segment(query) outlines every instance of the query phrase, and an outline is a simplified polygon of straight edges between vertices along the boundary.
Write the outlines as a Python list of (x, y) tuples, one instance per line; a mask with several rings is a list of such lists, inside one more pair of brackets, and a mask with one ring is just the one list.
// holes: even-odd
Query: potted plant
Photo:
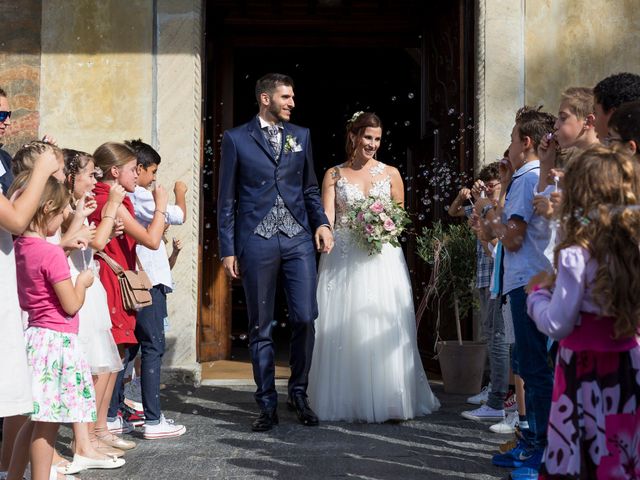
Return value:
[[(416, 313), (416, 319), (418, 327), (426, 308), (435, 304), (437, 310), (436, 331), (436, 350), (443, 378), (445, 392), (466, 394), (477, 393), (480, 389), (486, 357), (486, 344), (477, 342), (462, 341), (460, 318), (468, 314), (474, 307), (474, 287), (476, 268), (476, 238), (472, 230), (466, 223), (444, 225), (437, 220), (430, 228), (425, 227), (417, 240), (418, 254), (431, 268), (431, 275)], [(453, 308), (457, 337), (457, 341), (440, 341), (441, 306), (444, 300)]]

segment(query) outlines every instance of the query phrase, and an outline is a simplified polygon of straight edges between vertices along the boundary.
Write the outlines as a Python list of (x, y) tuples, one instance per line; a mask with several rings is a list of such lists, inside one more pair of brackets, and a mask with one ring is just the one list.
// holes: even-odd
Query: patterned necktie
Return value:
[(267, 126), (267, 130), (268, 138), (270, 144), (273, 149), (276, 158), (278, 158), (280, 154), (281, 145), (278, 139), (279, 131), (279, 127), (276, 125), (270, 125), (272, 126)]

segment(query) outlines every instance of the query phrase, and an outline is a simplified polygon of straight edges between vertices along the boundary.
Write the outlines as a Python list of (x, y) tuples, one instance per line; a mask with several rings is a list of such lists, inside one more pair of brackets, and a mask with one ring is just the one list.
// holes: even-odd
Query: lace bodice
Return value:
[[(338, 167), (335, 175), (339, 177), (335, 186), (336, 193), (335, 200), (336, 207), (335, 212), (336, 217), (335, 228), (339, 229), (342, 225), (346, 224), (346, 214), (356, 203), (365, 199), (365, 194), (358, 185), (349, 182), (347, 178), (341, 174)], [(381, 197), (390, 198), (391, 194), (391, 178), (386, 169), (386, 165), (381, 162), (377, 162), (377, 164), (369, 169), (372, 179), (371, 189), (370, 187), (368, 194), (375, 197)]]

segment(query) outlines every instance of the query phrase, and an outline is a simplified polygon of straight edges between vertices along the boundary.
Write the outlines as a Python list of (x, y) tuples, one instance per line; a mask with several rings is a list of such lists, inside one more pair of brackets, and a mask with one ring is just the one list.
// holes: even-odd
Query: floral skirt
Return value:
[(30, 417), (33, 421), (62, 423), (95, 422), (97, 418), (95, 395), (90, 368), (82, 353), (75, 334), (59, 332), (44, 328), (30, 327), (25, 332), (27, 347), (27, 357), (32, 376), (33, 410)]
[(640, 478), (640, 346), (631, 350), (618, 352), (573, 351), (561, 346), (558, 351), (550, 416), (548, 428), (548, 445), (545, 451), (539, 479), (625, 479)]

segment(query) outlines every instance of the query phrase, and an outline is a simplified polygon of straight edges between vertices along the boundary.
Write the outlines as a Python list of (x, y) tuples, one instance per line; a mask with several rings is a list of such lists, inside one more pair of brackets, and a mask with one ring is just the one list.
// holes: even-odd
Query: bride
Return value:
[(322, 200), (325, 211), (334, 228), (335, 247), (320, 259), (317, 295), (319, 315), (316, 321), (316, 339), (310, 376), (309, 395), (320, 420), (379, 422), (408, 419), (437, 410), (440, 404), (431, 391), (418, 353), (414, 310), (408, 269), (401, 249), (385, 243), (381, 253), (371, 255), (357, 244), (346, 224), (347, 211), (366, 196), (389, 197), (402, 204), (404, 200), (403, 182), (397, 169), (375, 160), (382, 136), (382, 125), (376, 114), (358, 112), (347, 125), (346, 162), (327, 171), (322, 184)]

